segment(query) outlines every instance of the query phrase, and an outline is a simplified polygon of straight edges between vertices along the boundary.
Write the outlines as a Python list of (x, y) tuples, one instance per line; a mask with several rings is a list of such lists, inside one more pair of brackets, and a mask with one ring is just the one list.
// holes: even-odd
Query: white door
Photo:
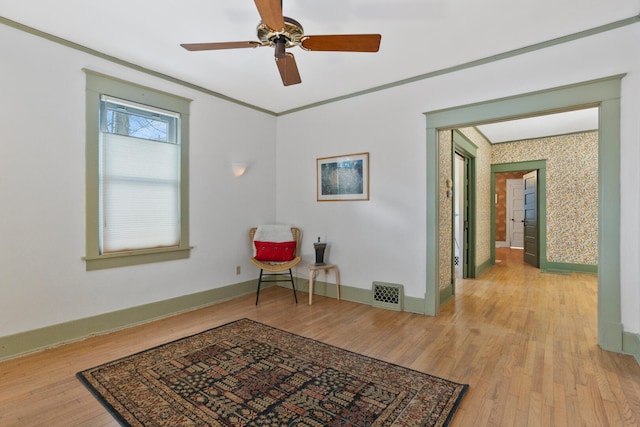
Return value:
[(522, 179), (507, 179), (507, 235), (510, 247), (520, 248), (524, 248), (524, 192)]

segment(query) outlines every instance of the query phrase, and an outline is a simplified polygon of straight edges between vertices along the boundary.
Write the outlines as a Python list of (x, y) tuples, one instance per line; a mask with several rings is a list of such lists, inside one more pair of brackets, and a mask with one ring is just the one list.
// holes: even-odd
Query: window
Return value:
[(178, 247), (180, 242), (179, 215), (180, 154), (177, 130), (180, 125), (179, 114), (153, 109), (103, 95), (100, 104), (100, 123), (101, 127), (99, 145), (100, 207), (99, 211), (100, 229), (100, 254), (160, 247)]
[(87, 78), (87, 253), (85, 257), (87, 270), (91, 270), (185, 258), (189, 257), (188, 230), (188, 100), (85, 70)]

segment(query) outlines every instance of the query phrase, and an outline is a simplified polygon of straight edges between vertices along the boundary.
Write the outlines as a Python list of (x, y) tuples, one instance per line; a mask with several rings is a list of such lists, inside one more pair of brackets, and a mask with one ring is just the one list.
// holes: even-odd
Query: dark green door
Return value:
[(538, 229), (538, 198), (537, 196), (538, 188), (537, 170), (525, 174), (523, 177), (524, 191), (524, 262), (539, 268), (539, 252)]

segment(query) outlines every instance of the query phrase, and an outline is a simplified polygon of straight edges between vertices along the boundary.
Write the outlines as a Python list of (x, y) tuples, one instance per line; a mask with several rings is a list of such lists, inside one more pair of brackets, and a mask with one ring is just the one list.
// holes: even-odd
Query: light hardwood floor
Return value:
[(465, 280), (459, 283), (456, 298), (445, 305), (438, 317), (396, 312), (317, 296), (309, 307), (303, 295), (295, 306), (290, 290), (274, 287), (261, 292), (260, 305), (255, 308), (253, 295), (75, 343), (0, 363), (0, 426), (114, 426), (119, 425), (74, 376), (78, 371), (244, 317), (357, 352), (469, 385), (469, 389), (453, 421), (452, 426), (640, 426), (640, 368), (632, 357), (602, 351), (597, 345), (596, 305), (597, 301), (596, 276), (580, 274), (566, 275), (543, 274), (521, 262), (521, 252), (502, 248), (497, 254), (502, 260), (477, 280)]

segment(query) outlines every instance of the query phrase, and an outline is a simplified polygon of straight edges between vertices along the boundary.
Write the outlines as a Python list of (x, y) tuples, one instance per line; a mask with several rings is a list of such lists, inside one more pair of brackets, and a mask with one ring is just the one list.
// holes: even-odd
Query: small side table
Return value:
[(316, 273), (317, 275), (318, 270), (325, 270), (325, 274), (328, 274), (329, 270), (334, 270), (335, 275), (336, 289), (336, 295), (338, 300), (340, 300), (340, 292), (339, 288), (340, 282), (339, 271), (337, 266), (333, 264), (318, 265), (312, 264), (308, 264), (309, 274), (309, 305), (312, 305), (313, 291), (314, 284)]

